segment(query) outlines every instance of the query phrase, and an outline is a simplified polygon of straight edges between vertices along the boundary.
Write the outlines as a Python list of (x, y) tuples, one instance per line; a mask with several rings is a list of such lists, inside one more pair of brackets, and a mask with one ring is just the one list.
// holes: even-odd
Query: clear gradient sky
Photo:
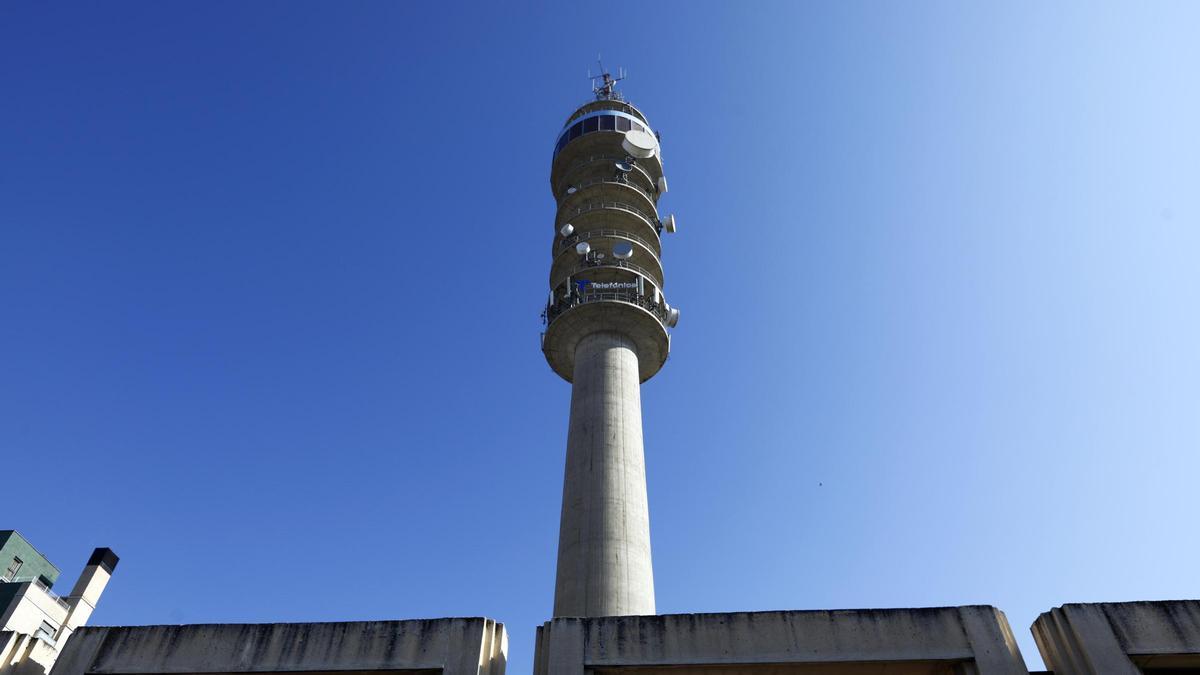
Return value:
[(1007, 613), (1031, 668), (1041, 663), (1027, 629), (1039, 613), (1064, 602), (1198, 597), (1200, 430), (1200, 10), (1195, 3), (519, 3), (285, 2), (5, 3), (0, 6), (0, 528), (16, 527), (74, 578), (93, 546), (112, 546), (123, 561), (93, 620), (100, 624), (351, 620), (486, 615), (508, 624), (511, 673), (530, 672), (534, 627), (550, 616), (569, 393), (537, 349), (553, 222), (548, 160), (561, 122), (591, 94), (584, 74), (598, 54), (630, 71), (624, 90), (661, 132), (671, 190), (661, 208), (679, 215), (680, 232), (666, 241), (667, 293), (682, 312), (669, 365), (642, 389), (659, 612), (995, 604)]

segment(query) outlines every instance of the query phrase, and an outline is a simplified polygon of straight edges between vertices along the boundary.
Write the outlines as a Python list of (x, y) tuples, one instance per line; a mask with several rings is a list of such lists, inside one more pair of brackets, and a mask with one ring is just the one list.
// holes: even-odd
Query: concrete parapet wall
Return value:
[(1031, 630), (1046, 666), (1057, 675), (1125, 674), (1134, 675), (1153, 668), (1200, 668), (1200, 600), (1177, 601), (1079, 604), (1067, 604), (1040, 615)]
[(876, 664), (937, 663), (963, 673), (1024, 675), (1028, 673), (1004, 614), (990, 605), (940, 608), (815, 611), (795, 611), (556, 619), (538, 629), (534, 675), (583, 675), (588, 671), (614, 669), (626, 670), (686, 666), (776, 666), (815, 664)]
[(327, 623), (257, 624), (212, 624), (168, 626), (90, 627), (78, 629), (68, 642), (52, 671), (53, 675), (74, 675), (119, 673), (123, 675), (154, 674), (257, 673), (316, 671), (440, 671), (448, 675), (504, 675), (508, 641), (503, 625), (484, 618), (451, 618), (424, 620)]

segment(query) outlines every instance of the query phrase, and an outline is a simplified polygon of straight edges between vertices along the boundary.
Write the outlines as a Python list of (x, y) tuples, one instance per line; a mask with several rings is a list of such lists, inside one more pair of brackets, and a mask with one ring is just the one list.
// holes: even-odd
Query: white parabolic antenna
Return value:
[(623, 149), (631, 156), (640, 159), (646, 159), (654, 156), (658, 146), (657, 139), (651, 134), (645, 131), (633, 130), (626, 131), (622, 143)]
[(631, 243), (627, 242), (618, 242), (613, 247), (612, 251), (615, 258), (622, 260), (626, 260), (632, 257), (633, 251), (633, 247)]
[(571, 235), (574, 231), (574, 226), (570, 223), (565, 223), (560, 229), (560, 233), (563, 237), (567, 237)]
[(663, 220), (663, 226), (665, 230), (669, 233), (675, 233), (677, 228), (675, 216), (672, 214)]
[(579, 255), (585, 255), (589, 253), (591, 249), (590, 245), (586, 242), (581, 242), (576, 245), (575, 249)]

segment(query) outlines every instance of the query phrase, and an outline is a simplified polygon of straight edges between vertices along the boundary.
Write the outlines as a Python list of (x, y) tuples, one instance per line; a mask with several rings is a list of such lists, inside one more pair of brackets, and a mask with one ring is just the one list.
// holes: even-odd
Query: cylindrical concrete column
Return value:
[(638, 357), (632, 340), (616, 332), (597, 332), (582, 338), (576, 348), (561, 519), (554, 612), (554, 617), (586, 617), (655, 614), (646, 481), (641, 418)]

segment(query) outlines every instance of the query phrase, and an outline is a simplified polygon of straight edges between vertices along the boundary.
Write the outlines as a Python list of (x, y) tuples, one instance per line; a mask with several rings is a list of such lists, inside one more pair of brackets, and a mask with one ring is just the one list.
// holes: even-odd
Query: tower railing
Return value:
[(601, 99), (593, 98), (577, 106), (576, 110), (566, 122), (563, 126), (566, 128), (574, 121), (583, 115), (593, 110), (608, 106), (596, 106), (595, 104), (606, 101), (619, 103), (632, 109), (622, 111), (636, 116), (644, 123), (648, 126), (649, 123), (644, 114), (633, 104), (622, 96), (618, 92), (614, 92), (618, 97)]
[[(614, 163), (626, 160), (625, 156), (607, 155), (591, 155), (587, 157), (575, 160), (568, 165), (559, 173), (564, 174), (568, 173), (582, 166), (596, 162), (605, 161)], [(643, 166), (635, 164), (634, 170), (641, 173), (649, 183), (653, 184), (653, 180)], [(562, 191), (557, 189), (556, 193)]]
[(560, 217), (557, 227), (574, 217), (589, 212), (608, 209), (613, 210), (619, 210), (631, 213), (643, 219), (646, 223), (657, 235), (659, 228), (658, 218), (649, 215), (635, 206), (624, 202), (612, 201), (599, 201), (586, 203), (564, 214), (565, 218)]
[(654, 273), (647, 269), (629, 261), (606, 257), (601, 260), (584, 260), (578, 265), (567, 272), (566, 276), (571, 277), (584, 270), (599, 267), (613, 267), (627, 269), (635, 272), (646, 278), (653, 280), (660, 280), (661, 274)]
[(636, 242), (648, 249), (657, 260), (658, 256), (655, 252), (656, 244), (652, 243), (636, 234), (623, 230), (604, 228), (583, 231), (563, 239), (558, 250), (559, 254), (579, 242), (598, 237), (611, 237), (628, 239)]
[(632, 290), (624, 291), (599, 291), (578, 293), (573, 290), (568, 297), (552, 304), (548, 304), (542, 315), (544, 323), (548, 325), (564, 313), (580, 305), (598, 302), (623, 302), (640, 307), (648, 311), (665, 327), (667, 319), (667, 311), (662, 302), (655, 302), (652, 296)]
[(607, 184), (618, 185), (631, 188), (638, 192), (648, 199), (653, 204), (657, 204), (657, 196), (633, 182), (627, 180), (623, 181), (612, 178), (598, 178), (581, 182), (573, 185), (580, 190), (598, 184)]

